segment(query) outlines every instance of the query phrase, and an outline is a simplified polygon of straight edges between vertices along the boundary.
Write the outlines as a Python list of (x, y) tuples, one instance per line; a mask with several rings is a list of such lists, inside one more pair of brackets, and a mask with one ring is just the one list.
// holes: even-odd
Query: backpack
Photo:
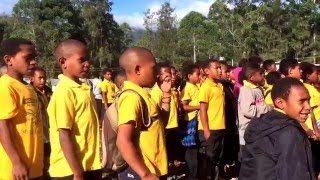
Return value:
[(148, 108), (146, 103), (143, 97), (137, 92), (131, 89), (128, 89), (121, 92), (115, 97), (115, 101), (109, 107), (106, 111), (105, 114), (103, 122), (104, 123), (103, 128), (103, 132), (108, 134), (106, 138), (105, 137), (106, 142), (105, 143), (113, 163), (112, 170), (120, 172), (129, 166), (127, 164), (121, 155), (118, 149), (116, 144), (118, 127), (118, 111), (117, 106), (119, 98), (123, 93), (128, 92), (133, 93), (139, 96), (140, 100), (141, 114), (141, 120), (143, 121), (140, 121), (136, 124), (136, 128), (137, 128), (139, 123), (142, 128), (149, 128), (151, 125), (152, 121), (150, 116), (149, 115)]

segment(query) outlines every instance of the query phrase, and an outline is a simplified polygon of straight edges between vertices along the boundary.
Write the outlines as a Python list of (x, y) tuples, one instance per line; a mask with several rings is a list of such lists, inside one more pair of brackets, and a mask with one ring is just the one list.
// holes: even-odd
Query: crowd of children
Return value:
[[(23, 39), (10, 39), (1, 41), (0, 52), (5, 65), (1, 67), (0, 90), (0, 164), (0, 180), (21, 179), (78, 179), (103, 179), (103, 168), (116, 170), (117, 178), (121, 180), (132, 179), (154, 180), (159, 179), (188, 179), (192, 180), (219, 179), (282, 179), (316, 179), (320, 171), (320, 96), (318, 67), (308, 62), (299, 63), (296, 59), (285, 59), (280, 62), (279, 72), (273, 59), (264, 61), (258, 57), (239, 60), (239, 67), (232, 67), (225, 62), (214, 59), (185, 64), (180, 71), (168, 64), (158, 63), (150, 50), (138, 47), (126, 49), (119, 58), (120, 72), (113, 78), (112, 70), (105, 68), (102, 72), (103, 80), (94, 72), (92, 81), (88, 81), (90, 66), (89, 53), (85, 44), (77, 40), (65, 40), (58, 44), (55, 53), (56, 63), (60, 66), (62, 73), (58, 76), (59, 82), (53, 93), (46, 84), (46, 71), (37, 65), (36, 58), (37, 54), (35, 45), (30, 41)], [(115, 148), (125, 163), (121, 168), (115, 168), (110, 147), (111, 130)], [(111, 127), (112, 122), (104, 115), (107, 109), (115, 108), (114, 114), (117, 128)], [(30, 85), (23, 80), (25, 76), (30, 77)], [(174, 170), (186, 167), (182, 172)]]

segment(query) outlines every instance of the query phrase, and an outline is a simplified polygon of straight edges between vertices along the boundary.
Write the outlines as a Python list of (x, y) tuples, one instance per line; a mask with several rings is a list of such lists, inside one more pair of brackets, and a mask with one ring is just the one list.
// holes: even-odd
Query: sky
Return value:
[[(136, 28), (143, 28), (143, 13), (148, 9), (154, 12), (160, 9), (162, 4), (167, 0), (112, 0), (113, 3), (112, 12), (116, 21), (120, 24), (126, 21), (131, 27)], [(169, 0), (170, 4), (175, 10), (175, 14), (178, 20), (180, 20), (187, 14), (191, 11), (196, 11), (206, 16), (207, 16), (210, 7), (215, 0)], [(0, 0), (0, 13), (11, 14), (12, 8), (18, 0)]]

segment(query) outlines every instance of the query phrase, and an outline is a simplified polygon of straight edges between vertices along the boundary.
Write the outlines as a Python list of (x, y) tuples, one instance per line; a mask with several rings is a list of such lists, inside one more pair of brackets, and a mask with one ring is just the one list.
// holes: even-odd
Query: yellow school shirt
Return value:
[(115, 84), (111, 81), (104, 79), (100, 85), (100, 88), (102, 92), (107, 93), (107, 96), (108, 104), (110, 104), (114, 102), (114, 96), (116, 91), (115, 87), (116, 88)]
[(79, 84), (64, 75), (59, 75), (60, 82), (58, 84), (53, 94), (47, 110), (49, 115), (50, 131), (51, 152), (49, 173), (53, 177), (63, 177), (72, 175), (73, 173), (64, 155), (60, 145), (59, 134), (59, 129), (70, 129), (71, 133), (74, 137), (74, 145), (76, 156), (84, 171), (89, 171), (101, 169), (100, 154), (99, 144), (100, 140), (98, 118), (96, 108), (95, 100), (89, 86), (85, 84)]
[[(178, 94), (176, 90), (172, 89), (171, 92), (170, 110), (168, 122), (166, 129), (169, 129), (178, 127)], [(162, 91), (158, 85), (156, 84), (152, 89), (150, 94), (151, 94), (152, 99), (160, 106), (161, 106), (162, 95), (163, 95)], [(168, 99), (165, 99), (165, 101), (168, 101)]]
[[(189, 101), (189, 105), (192, 106), (199, 106), (200, 104), (198, 98), (199, 88), (200, 87), (191, 83), (187, 82), (185, 87), (182, 91), (182, 96), (181, 101)], [(198, 111), (190, 111), (192, 112), (185, 113), (185, 120), (189, 121), (193, 119), (197, 114)]]
[[(29, 169), (29, 178), (34, 178), (42, 176), (43, 166), (43, 127), (39, 112), (39, 104), (36, 93), (31, 85), (24, 84), (8, 75), (3, 75), (0, 79), (0, 98), (2, 103), (0, 103), (0, 120), (6, 120), (12, 124), (11, 133), (12, 131), (11, 137), (13, 142), (20, 157)], [(12, 164), (0, 142), (0, 180), (9, 180), (13, 179), (12, 174)]]
[[(304, 85), (307, 89), (309, 93), (310, 97), (310, 105), (313, 109), (314, 107), (313, 111), (315, 118), (317, 121), (320, 120), (320, 92), (313, 86), (309, 84), (305, 83), (304, 84)], [(311, 118), (311, 117), (310, 113), (309, 116), (305, 123), (307, 126), (309, 128), (313, 130)]]
[(273, 102), (271, 96), (271, 91), (273, 87), (273, 85), (269, 85), (268, 87), (269, 88), (265, 90), (264, 93), (265, 99), (265, 103), (268, 105), (273, 105)]
[[(208, 108), (207, 112), (208, 116), (208, 121), (209, 129), (212, 130), (218, 130), (225, 129), (225, 113), (223, 85), (220, 83), (216, 83), (212, 80), (208, 78), (207, 78), (204, 83), (200, 87), (198, 96), (199, 102), (209, 103), (208, 104)], [(199, 130), (203, 130), (203, 127), (200, 118), (198, 128)]]
[[(139, 135), (139, 139), (135, 145), (140, 148), (144, 162), (150, 171), (158, 176), (162, 176), (167, 174), (168, 170), (167, 168), (168, 164), (166, 151), (165, 144), (164, 129), (163, 124), (160, 118), (160, 111), (159, 107), (155, 101), (151, 97), (147, 91), (139, 86), (129, 81), (125, 81), (124, 84), (123, 90), (130, 89), (134, 90), (141, 95), (144, 99), (148, 107), (148, 111), (150, 116), (154, 119), (151, 125), (148, 129), (140, 131)], [(131, 121), (140, 121), (141, 117), (141, 108), (139, 101), (141, 101), (140, 97), (136, 94), (131, 92), (125, 92), (119, 97), (117, 105), (119, 119), (118, 124), (119, 126), (127, 123)]]

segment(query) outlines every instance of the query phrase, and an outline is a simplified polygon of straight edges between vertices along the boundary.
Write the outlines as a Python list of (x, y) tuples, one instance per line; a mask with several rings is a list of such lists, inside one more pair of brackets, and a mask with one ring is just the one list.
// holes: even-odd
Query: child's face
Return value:
[(295, 67), (290, 69), (289, 72), (289, 77), (292, 77), (300, 80), (301, 78), (301, 72), (300, 65), (299, 65), (295, 66)]
[(107, 72), (104, 74), (104, 78), (108, 80), (111, 80), (112, 78), (112, 73), (111, 72)]
[(265, 81), (264, 75), (264, 71), (260, 70), (256, 72), (250, 77), (250, 81), (261, 86), (264, 85)]
[(158, 75), (158, 81), (161, 82), (162, 82), (166, 79), (170, 78), (171, 80), (172, 81), (171, 77), (172, 79), (172, 74), (170, 68), (162, 68), (160, 71), (160, 75)]
[(273, 72), (277, 71), (276, 64), (273, 64), (268, 68), (268, 72)]
[(196, 84), (200, 82), (200, 71), (197, 67), (193, 72), (193, 73), (188, 75), (189, 82), (193, 84)]
[(222, 64), (221, 65), (221, 79), (224, 80), (229, 80), (230, 74), (228, 71), (228, 70), (227, 66), (226, 66)]
[(46, 79), (47, 81), (46, 73), (42, 71), (35, 71), (32, 77), (31, 76), (31, 81), (33, 85), (34, 86), (39, 89), (41, 90), (45, 87)]
[(175, 84), (177, 79), (177, 73), (175, 69), (173, 68), (171, 68), (171, 70), (172, 78), (171, 76), (172, 84)]
[(309, 75), (307, 76), (309, 77), (307, 77), (310, 83), (315, 84), (318, 82), (318, 73), (317, 69), (314, 68), (312, 73)]
[(66, 58), (65, 59), (65, 63), (63, 67), (64, 67), (64, 72), (75, 79), (84, 78), (86, 78), (88, 75), (90, 67), (89, 58), (87, 51), (85, 47), (79, 47), (73, 51), (73, 54)]
[(292, 86), (290, 90), (290, 93), (287, 100), (282, 99), (278, 100), (276, 98), (276, 105), (281, 109), (289, 116), (297, 120), (301, 123), (304, 123), (307, 119), (310, 112), (310, 105), (309, 103), (310, 97), (306, 88), (301, 86)]
[(205, 71), (209, 78), (214, 79), (220, 79), (221, 77), (221, 67), (219, 62), (214, 62), (212, 63), (211, 63), (209, 67), (205, 69)]
[(8, 68), (10, 68), (17, 73), (23, 75), (30, 75), (32, 71), (36, 64), (36, 56), (37, 56), (35, 48), (33, 45), (29, 45), (23, 44), (19, 46), (20, 51), (18, 52), (14, 55), (13, 56), (7, 55), (5, 57), (6, 64), (8, 65)]

